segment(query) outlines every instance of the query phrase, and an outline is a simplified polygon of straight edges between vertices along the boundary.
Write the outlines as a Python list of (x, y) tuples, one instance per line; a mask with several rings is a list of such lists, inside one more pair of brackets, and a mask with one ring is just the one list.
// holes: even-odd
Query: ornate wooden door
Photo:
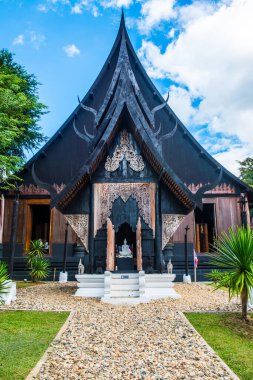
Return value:
[(108, 217), (107, 222), (107, 251), (106, 266), (106, 270), (110, 271), (114, 271), (115, 269), (115, 232), (114, 227), (110, 219)]
[(136, 230), (136, 245), (137, 263), (137, 270), (140, 271), (142, 270), (142, 252), (141, 235), (141, 220), (139, 216)]

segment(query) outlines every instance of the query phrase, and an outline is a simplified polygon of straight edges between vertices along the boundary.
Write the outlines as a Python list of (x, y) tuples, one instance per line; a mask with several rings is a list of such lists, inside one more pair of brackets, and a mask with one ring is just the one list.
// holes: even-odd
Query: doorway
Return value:
[[(123, 224), (119, 226), (118, 230), (115, 234), (115, 243), (116, 267), (118, 271), (123, 272), (127, 272), (136, 270), (137, 266), (136, 259), (136, 232), (132, 230), (131, 226), (127, 223), (123, 223)], [(124, 244), (128, 246), (131, 253), (128, 255), (132, 257), (119, 257), (121, 256), (121, 252)]]

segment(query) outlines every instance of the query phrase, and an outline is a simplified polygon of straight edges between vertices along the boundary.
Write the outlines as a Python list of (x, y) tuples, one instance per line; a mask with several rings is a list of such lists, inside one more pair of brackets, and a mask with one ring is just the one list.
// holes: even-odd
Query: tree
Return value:
[(253, 187), (253, 158), (252, 158), (249, 157), (242, 161), (238, 161), (240, 165), (239, 172), (240, 170), (240, 178), (244, 181), (249, 185)]
[(11, 181), (17, 178), (15, 174), (19, 171), (24, 161), (26, 151), (38, 148), (41, 142), (45, 141), (45, 138), (38, 123), (41, 116), (47, 112), (47, 107), (38, 101), (38, 83), (34, 74), (28, 74), (26, 70), (20, 65), (14, 62), (13, 54), (4, 48), (0, 52), (0, 181), (7, 188), (11, 186)]
[(253, 285), (253, 231), (249, 228), (245, 229), (244, 227), (237, 227), (233, 229), (231, 227), (227, 232), (223, 232), (215, 242), (214, 245), (214, 254), (211, 255), (212, 259), (210, 263), (215, 266), (224, 270), (224, 271), (215, 270), (208, 275), (209, 278), (214, 281), (215, 290), (225, 286), (229, 288), (229, 300), (235, 295), (240, 295), (242, 308), (242, 318), (245, 322), (247, 319), (247, 306), (248, 298), (250, 294), (250, 290)]

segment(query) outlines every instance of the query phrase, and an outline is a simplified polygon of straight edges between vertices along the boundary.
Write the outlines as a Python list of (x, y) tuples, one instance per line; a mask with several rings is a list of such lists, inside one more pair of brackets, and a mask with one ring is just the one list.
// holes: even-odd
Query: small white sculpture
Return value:
[(130, 249), (126, 239), (124, 239), (124, 243), (121, 248), (121, 251), (119, 253), (119, 257), (122, 258), (132, 258), (132, 254), (131, 249)]
[(82, 263), (81, 257), (78, 265), (78, 274), (80, 275), (84, 274), (85, 267), (84, 266)]
[(172, 274), (173, 272), (173, 264), (171, 263), (171, 259), (169, 259), (169, 261), (167, 265), (167, 268), (168, 274)]

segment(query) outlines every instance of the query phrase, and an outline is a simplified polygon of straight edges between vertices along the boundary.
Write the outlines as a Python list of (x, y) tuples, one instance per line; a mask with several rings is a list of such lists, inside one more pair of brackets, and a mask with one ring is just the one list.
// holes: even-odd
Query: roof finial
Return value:
[(125, 18), (124, 9), (122, 6), (121, 20), (120, 25), (121, 27), (125, 28)]

